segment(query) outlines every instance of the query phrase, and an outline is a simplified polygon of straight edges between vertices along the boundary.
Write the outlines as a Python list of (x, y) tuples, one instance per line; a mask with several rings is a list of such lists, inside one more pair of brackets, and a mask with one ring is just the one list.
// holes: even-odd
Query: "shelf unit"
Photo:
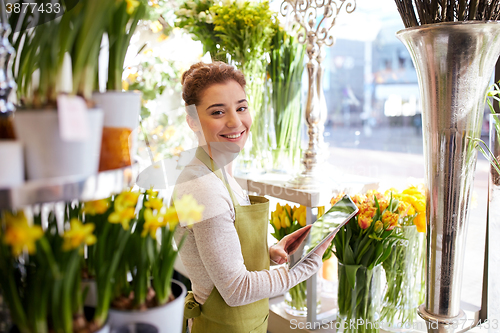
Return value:
[(54, 178), (32, 181), (28, 181), (19, 186), (10, 188), (0, 188), (0, 210), (7, 209), (15, 209), (30, 205), (54, 202), (69, 201), (77, 199), (83, 201), (103, 199), (121, 191), (126, 188), (134, 184), (138, 168), (138, 164), (137, 165), (102, 172), (89, 176), (77, 176)]
[[(288, 184), (291, 179), (290, 175), (274, 173), (268, 173), (259, 175), (241, 175), (235, 177), (242, 189), (258, 195), (264, 195), (300, 204), (306, 206), (306, 224), (312, 224), (316, 217), (313, 213), (312, 208), (328, 205), (333, 195), (342, 192), (352, 194), (378, 188), (378, 182), (370, 178), (356, 176), (342, 175), (338, 179), (342, 181), (335, 181), (325, 176), (325, 184), (322, 188), (315, 190), (303, 190), (295, 189)], [(306, 281), (307, 289), (307, 306), (308, 310), (306, 319), (313, 327), (318, 328), (322, 325), (336, 319), (336, 311), (329, 311), (317, 313), (317, 299), (320, 295), (317, 294), (317, 274), (315, 274)], [(275, 316), (279, 317), (283, 317), (281, 312), (274, 311), (272, 306), (270, 310), (272, 313), (270, 320)]]

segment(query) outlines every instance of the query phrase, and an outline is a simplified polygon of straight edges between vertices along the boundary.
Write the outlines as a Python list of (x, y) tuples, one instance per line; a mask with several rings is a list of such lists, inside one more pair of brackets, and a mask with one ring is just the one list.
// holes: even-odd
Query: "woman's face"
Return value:
[[(238, 82), (230, 80), (224, 83), (211, 85), (202, 94), (199, 105), (196, 107), (203, 132), (203, 138), (199, 137), (200, 142), (204, 141), (210, 145), (213, 149), (217, 147), (233, 146), (237, 145), (239, 152), (243, 148), (247, 140), (252, 121), (245, 92)], [(195, 129), (195, 130), (200, 137), (201, 131)], [(234, 143), (228, 145), (225, 143)]]

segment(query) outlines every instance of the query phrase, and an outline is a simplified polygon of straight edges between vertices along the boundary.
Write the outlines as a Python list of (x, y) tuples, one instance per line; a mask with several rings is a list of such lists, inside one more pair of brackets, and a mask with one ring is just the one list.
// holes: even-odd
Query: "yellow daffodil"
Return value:
[(19, 256), (25, 248), (30, 255), (36, 252), (36, 241), (43, 236), (43, 229), (39, 226), (29, 226), (23, 211), (19, 211), (15, 216), (7, 212), (5, 214), (6, 230), (3, 239), (4, 243), (11, 246), (13, 256)]
[(136, 9), (140, 4), (140, 1), (136, 0), (125, 0), (127, 4), (127, 6), (126, 10), (128, 15), (132, 15)]
[(203, 205), (199, 205), (192, 195), (188, 194), (183, 196), (180, 200), (174, 200), (174, 206), (177, 213), (178, 218), (179, 222), (185, 225), (189, 226), (193, 224), (202, 220), (202, 214), (205, 208)]
[(138, 199), (140, 195), (140, 193), (138, 192), (127, 191), (120, 193), (116, 198), (114, 204), (114, 210), (120, 212), (131, 207), (135, 207), (137, 204)]
[(146, 202), (144, 204), (145, 207), (150, 208), (154, 210), (158, 210), (159, 211), (163, 206), (163, 200), (156, 197), (152, 197)]
[(155, 198), (157, 197), (159, 193), (158, 191), (154, 191), (153, 188), (149, 188), (151, 189), (146, 190), (146, 194), (147, 194), (149, 198)]
[(111, 223), (115, 223), (113, 224), (119, 223), (121, 224), (124, 230), (128, 230), (130, 221), (132, 219), (135, 217), (135, 208), (133, 207), (127, 207), (129, 208), (125, 208), (120, 211), (116, 211), (116, 210), (109, 215), (108, 220)]
[(74, 218), (70, 220), (70, 230), (66, 231), (63, 235), (64, 242), (62, 247), (64, 251), (72, 250), (77, 248), (84, 244), (91, 245), (95, 243), (97, 239), (93, 233), (95, 227), (94, 224), (90, 223), (83, 224), (80, 220)]
[(122, 89), (126, 91), (130, 90), (129, 89), (129, 84), (127, 80), (123, 80), (122, 83)]
[(109, 203), (110, 203), (108, 199), (103, 199), (101, 200), (89, 201), (84, 203), (83, 207), (83, 211), (85, 214), (92, 215), (104, 214), (108, 209), (109, 207)]
[(149, 208), (148, 208), (144, 210), (144, 217), (145, 221), (141, 235), (143, 237), (144, 237), (149, 233), (152, 238), (156, 240), (156, 237), (157, 229), (163, 226), (163, 224), (164, 216), (160, 214), (153, 214), (153, 211)]

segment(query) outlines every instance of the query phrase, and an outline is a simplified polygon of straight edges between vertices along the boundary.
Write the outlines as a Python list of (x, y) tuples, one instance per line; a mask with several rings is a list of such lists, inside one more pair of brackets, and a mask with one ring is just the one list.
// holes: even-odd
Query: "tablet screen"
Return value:
[(345, 224), (358, 212), (358, 208), (350, 198), (350, 197), (346, 195), (334, 205), (321, 217), (317, 221), (313, 223), (308, 238), (304, 242), (303, 250), (300, 253), (300, 257), (297, 255), (301, 248), (293, 255), (294, 262), (290, 261), (290, 269), (294, 267), (308, 257), (308, 254), (314, 251), (318, 247), (325, 242), (331, 234), (336, 234), (341, 227)]

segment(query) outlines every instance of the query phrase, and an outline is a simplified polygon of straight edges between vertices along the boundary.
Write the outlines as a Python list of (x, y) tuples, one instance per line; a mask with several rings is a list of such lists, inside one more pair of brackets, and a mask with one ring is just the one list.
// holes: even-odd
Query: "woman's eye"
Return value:
[(247, 107), (241, 107), (237, 110), (240, 111), (245, 111), (249, 108)]
[(223, 111), (217, 110), (219, 111), (216, 111), (212, 112), (212, 115), (219, 115), (223, 114)]

